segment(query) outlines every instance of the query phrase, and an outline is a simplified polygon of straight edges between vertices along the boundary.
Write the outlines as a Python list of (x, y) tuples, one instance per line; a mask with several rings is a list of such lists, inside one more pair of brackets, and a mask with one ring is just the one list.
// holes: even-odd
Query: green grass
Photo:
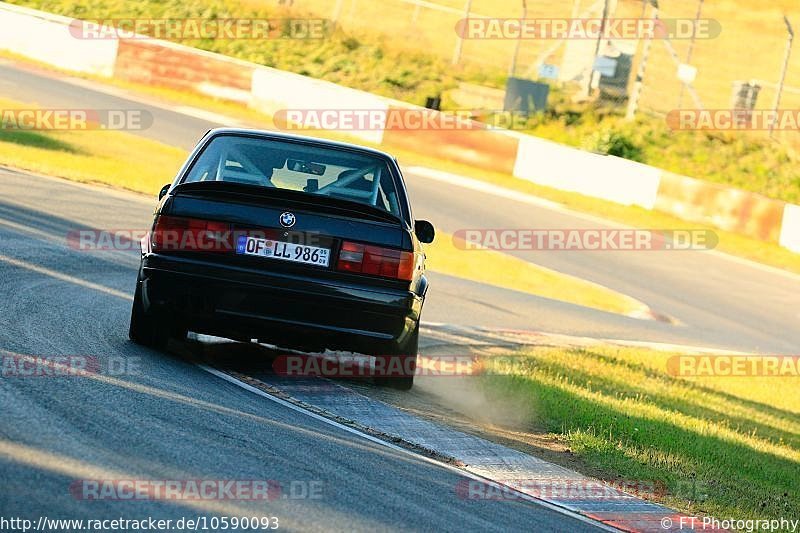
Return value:
[[(435, 241), (425, 247), (428, 269), (486, 284), (528, 293), (543, 297), (616, 313), (628, 315), (648, 310), (644, 304), (608, 288), (546, 268), (495, 250), (465, 251), (463, 240), (456, 244), (452, 235), (438, 231)], [(498, 276), (497, 272), (502, 272), (503, 276)]]
[(770, 142), (761, 133), (751, 132), (672, 131), (663, 120), (641, 115), (633, 122), (625, 121), (621, 111), (557, 103), (545, 115), (532, 119), (526, 133), (580, 148), (619, 156), (638, 161), (676, 173), (762, 194), (769, 197), (794, 203), (800, 203), (800, 154), (792, 145)]
[[(569, 208), (639, 228), (686, 229), (689, 223), (673, 216), (636, 207), (623, 206), (618, 204), (538, 185), (507, 174), (476, 169), (468, 165), (445, 161), (436, 157), (406, 150), (393, 149), (392, 153), (397, 156), (403, 166), (421, 165), (470, 177), (510, 189), (558, 202)], [(226, 115), (261, 128), (274, 129), (273, 118), (235, 103), (219, 100), (203, 95), (111, 79), (106, 81), (95, 76), (81, 75), (81, 77), (101, 83), (111, 84), (136, 93), (149, 95), (159, 102), (169, 105), (188, 105)], [(774, 243), (764, 242), (704, 225), (691, 223), (692, 228), (714, 230), (719, 237), (718, 250), (737, 256), (800, 274), (800, 256)], [(308, 133), (321, 137), (353, 142), (352, 138), (342, 132), (316, 131)], [(0, 53), (0, 57), (6, 57), (14, 61), (31, 62), (12, 54)], [(57, 68), (33, 62), (37, 67), (56, 72), (60, 72)], [(357, 143), (381, 149), (382, 147), (358, 139)], [(153, 193), (160, 185), (146, 192)], [(35, 166), (37, 157), (30, 163)]]
[(688, 228), (714, 231), (720, 239), (715, 250), (800, 274), (800, 255), (792, 252), (775, 243), (765, 242), (698, 223), (690, 223), (673, 216), (634, 206), (626, 206), (570, 192), (562, 191), (532, 183), (505, 173), (477, 170), (467, 165), (443, 161), (434, 157), (401, 150), (393, 150), (402, 165), (421, 165), (461, 175), (557, 202), (575, 211), (595, 215), (602, 218), (639, 228), (678, 229)]
[[(427, 97), (445, 92), (444, 103), (451, 102), (446, 93), (462, 81), (503, 88), (513, 43), (506, 41), (475, 41), (465, 43), (463, 64), (454, 67), (449, 60), (455, 43), (454, 23), (460, 16), (424, 10), (414, 21), (413, 6), (394, 0), (378, 3), (359, 0), (345, 2), (339, 27), (326, 40), (186, 40), (185, 44), (422, 105)], [(791, 202), (800, 202), (799, 133), (779, 134), (785, 143), (769, 142), (762, 133), (725, 134), (669, 131), (662, 118), (642, 114), (635, 124), (624, 122), (618, 109), (610, 113), (592, 104), (575, 104), (568, 95), (556, 90), (548, 113), (532, 121), (529, 133), (575, 146), (604, 150), (608, 148), (602, 141), (612, 131), (632, 146), (635, 159), (673, 172), (733, 186)], [(775, 0), (768, 9), (758, 0), (721, 0), (705, 6), (704, 16), (720, 20), (724, 30), (716, 40), (696, 42), (693, 63), (699, 68), (698, 89), (707, 108), (729, 107), (732, 81), (755, 78), (774, 80), (779, 72), (785, 35), (781, 12), (796, 20), (800, 13), (795, 0)], [(18, 4), (75, 17), (102, 19), (126, 17), (174, 18), (189, 17), (331, 17), (334, 5), (331, 0), (307, 0), (290, 10), (249, 0), (140, 0), (132, 3), (121, 0), (12, 0)], [(679, 86), (674, 78), (674, 66), (661, 43), (654, 44), (642, 105), (663, 111), (677, 107)], [(473, 12), (509, 18), (520, 16), (518, 0), (475, 1)], [(529, 17), (570, 17), (573, 2), (551, 3), (529, 2)], [(694, 17), (695, 2), (673, 2), (663, 5), (664, 17)], [(549, 42), (525, 41), (520, 63), (527, 66)], [(800, 54), (793, 54), (787, 84), (800, 86)], [(622, 0), (618, 16), (639, 16), (640, 1)], [(800, 106), (800, 96), (790, 92), (784, 96), (784, 107)], [(687, 52), (688, 40), (673, 42), (681, 58)], [(774, 94), (765, 88), (760, 101), (762, 108), (771, 102)], [(461, 1), (441, 0), (441, 4), (462, 9)], [(749, 61), (731, 61), (729, 57), (748, 57)], [(558, 63), (560, 51), (550, 60)], [(687, 95), (684, 107), (692, 105)]]
[[(68, 131), (0, 130), (0, 164), (88, 183), (100, 183), (135, 191), (155, 195), (163, 184), (171, 182), (186, 157), (186, 151), (126, 133), (106, 130)], [(0, 108), (7, 109), (26, 107), (16, 102), (0, 98)]]
[[(171, 182), (188, 153), (183, 150), (145, 139), (129, 133), (104, 130), (66, 131), (0, 130), (0, 164), (82, 182), (103, 184), (153, 195), (166, 183)], [(645, 306), (639, 302), (615, 291), (580, 279), (531, 264), (503, 253), (488, 250), (478, 254), (469, 254), (457, 248), (450, 235), (440, 234), (427, 251), (431, 270), (458, 277), (615, 313), (628, 314), (642, 310)], [(0, 108), (9, 109), (25, 107), (16, 102), (0, 98)], [(505, 276), (499, 279), (490, 273), (504, 272)]]
[(589, 470), (606, 474), (607, 478), (653, 482), (669, 488), (670, 493), (659, 500), (691, 513), (740, 518), (769, 518), (792, 517), (800, 506), (797, 481), (800, 477), (800, 391), (796, 377), (748, 377), (680, 378), (667, 374), (667, 359), (675, 354), (640, 349), (601, 347), (585, 349), (542, 348), (489, 360), (481, 384), (494, 404), (512, 406), (518, 413), (527, 413), (527, 423), (532, 430), (551, 432), (566, 443)]
[[(214, 39), (180, 41), (184, 44), (316, 78), (423, 105), (425, 98), (457, 85), (459, 79), (465, 78), (486, 83), (489, 76), (476, 66), (452, 69), (445, 60), (424, 52), (410, 52), (407, 48), (399, 46), (387, 37), (348, 32), (336, 29), (325, 39), (244, 39), (236, 40)], [(168, 0), (147, 0), (132, 2), (121, 0), (21, 0), (13, 3), (77, 18), (100, 20), (124, 18), (282, 18), (320, 15), (282, 10), (276, 6), (226, 0), (192, 0), (188, 1)], [(500, 80), (491, 80), (494, 85)]]
[(0, 130), (0, 142), (16, 144), (19, 147), (29, 147), (58, 152), (65, 152), (69, 154), (79, 155), (83, 153), (80, 148), (64, 140), (37, 131), (23, 130)]

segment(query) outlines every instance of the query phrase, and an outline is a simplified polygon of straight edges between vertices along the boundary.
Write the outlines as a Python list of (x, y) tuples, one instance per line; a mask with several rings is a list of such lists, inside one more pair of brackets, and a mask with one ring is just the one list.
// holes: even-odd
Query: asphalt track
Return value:
[[(433, 288), (423, 317), (429, 321), (467, 325), (539, 330), (576, 335), (698, 345), (764, 353), (797, 354), (800, 342), (800, 276), (783, 273), (717, 253), (693, 251), (603, 252), (514, 252), (526, 260), (610, 287), (644, 302), (658, 312), (677, 319), (679, 325), (629, 318), (432, 273)], [(133, 133), (189, 149), (207, 129), (226, 124), (223, 118), (204, 112), (192, 117), (171, 106), (152, 105), (120, 88), (97, 89), (96, 84), (21, 67), (5, 60), (0, 63), (0, 95), (50, 108), (144, 109), (154, 117), (153, 127)], [(451, 233), (466, 228), (606, 228), (614, 225), (577, 213), (527, 204), (449, 185), (407, 172), (406, 176), (416, 217), (431, 219), (438, 228)], [(97, 213), (86, 209), (80, 214), (93, 227), (99, 227)], [(146, 227), (149, 217), (131, 217), (133, 227)]]
[[(458, 473), (361, 438), (260, 398), (201, 370), (194, 361), (141, 348), (127, 341), (126, 332), (136, 265), (136, 252), (87, 253), (68, 247), (63, 236), (71, 229), (96, 226), (132, 226), (151, 211), (150, 202), (126, 195), (23, 174), (1, 172), (0, 213), (0, 354), (8, 370), (10, 357), (83, 355), (96, 358), (102, 372), (90, 377), (0, 377), (0, 405), (4, 406), (0, 429), (0, 471), (5, 484), (0, 494), (0, 515), (33, 518), (141, 518), (152, 516), (164, 519), (205, 515), (249, 516), (255, 513), (277, 516), (288, 530), (523, 530), (534, 524), (541, 530), (587, 530), (591, 527), (534, 504), (467, 501), (456, 496)], [(270, 502), (224, 501), (181, 503), (162, 501), (84, 501), (69, 493), (70, 483), (79, 479), (218, 480), (272, 480), (281, 484), (289, 497)], [(305, 490), (321, 497), (304, 498)]]
[[(3, 357), (77, 355), (95, 357), (102, 368), (114, 362), (128, 365), (122, 374), (85, 377), (1, 377), (0, 469), (6, 487), (0, 492), (0, 513), (4, 516), (82, 518), (176, 518), (203, 515), (273, 514), (289, 530), (355, 529), (360, 530), (498, 530), (579, 531), (592, 527), (533, 504), (464, 501), (453, 490), (462, 476), (448, 469), (382, 446), (260, 398), (202, 371), (193, 361), (140, 348), (127, 342), (126, 331), (137, 260), (135, 252), (88, 253), (70, 248), (64, 240), (70, 230), (96, 228), (141, 228), (148, 225), (155, 199), (3, 170), (0, 177), (0, 345)], [(685, 252), (605, 253), (559, 253), (520, 256), (619, 289), (680, 320), (683, 326), (631, 319), (435, 274), (424, 318), (428, 321), (717, 346), (768, 352), (798, 352), (798, 279), (713, 254)], [(270, 502), (83, 501), (70, 494), (69, 487), (75, 479), (271, 479), (287, 487), (318, 483), (323, 489), (320, 498), (283, 498)], [(485, 227), (598, 227), (598, 223), (573, 214), (496, 198), (490, 200), (464, 188), (455, 193), (437, 181), (408, 175), (416, 215), (449, 232), (479, 224)], [(142, 109), (145, 104), (100, 92), (7, 65), (0, 65), (0, 95), (48, 107)], [(140, 133), (186, 148), (216, 122), (150, 106), (156, 126)]]

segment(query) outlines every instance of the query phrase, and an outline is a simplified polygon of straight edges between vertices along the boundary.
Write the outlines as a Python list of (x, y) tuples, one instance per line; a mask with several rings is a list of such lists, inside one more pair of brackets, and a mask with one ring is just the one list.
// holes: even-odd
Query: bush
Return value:
[(602, 130), (589, 137), (586, 143), (585, 149), (634, 161), (641, 162), (645, 161), (644, 153), (643, 149), (624, 133), (616, 131)]

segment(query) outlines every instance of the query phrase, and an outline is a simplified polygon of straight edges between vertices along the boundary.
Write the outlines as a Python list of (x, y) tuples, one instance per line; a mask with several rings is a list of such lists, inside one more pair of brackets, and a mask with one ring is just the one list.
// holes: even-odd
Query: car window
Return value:
[(206, 147), (190, 169), (183, 182), (226, 181), (290, 190), (331, 197), (373, 206), (399, 217), (401, 212), (395, 182), (384, 160), (379, 158), (330, 148), (309, 146), (286, 142), (229, 135), (222, 135), (214, 138)]

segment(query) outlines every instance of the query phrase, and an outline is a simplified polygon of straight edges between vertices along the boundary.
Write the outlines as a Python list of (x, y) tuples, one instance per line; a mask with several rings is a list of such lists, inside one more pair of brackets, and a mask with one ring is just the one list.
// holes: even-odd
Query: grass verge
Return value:
[[(514, 40), (465, 40), (463, 61), (457, 66), (450, 61), (456, 38), (454, 24), (461, 16), (426, 10), (420, 15), (409, 2), (351, 2), (346, 8), (339, 1), (340, 23), (322, 39), (184, 39), (183, 44), (421, 105), (430, 96), (442, 95), (445, 108), (473, 107), (453, 101), (452, 92), (461, 82), (504, 88)], [(610, 107), (602, 102), (575, 103), (575, 85), (561, 86), (553, 83), (547, 111), (532, 118), (524, 128), (527, 133), (569, 144), (631, 158), (674, 172), (749, 190), (790, 202), (800, 202), (799, 139), (796, 129), (779, 134), (782, 143), (771, 142), (762, 132), (733, 132), (671, 131), (661, 116), (642, 112), (634, 124), (625, 120), (622, 100)], [(778, 71), (785, 37), (782, 15), (798, 16), (796, 0), (772, 0), (768, 9), (757, 0), (720, 0), (703, 7), (703, 16), (718, 20), (725, 29), (719, 36), (695, 49), (692, 63), (699, 71), (696, 87), (708, 110), (729, 107), (733, 81), (750, 79), (773, 80)], [(311, 0), (278, 5), (252, 0), (143, 0), (133, 3), (120, 0), (15, 0), (11, 3), (91, 20), (146, 18), (194, 19), (265, 18), (315, 18), (332, 16), (333, 4), (330, 0)], [(682, 86), (675, 77), (672, 56), (659, 43), (652, 48), (641, 108), (665, 113), (677, 106), (692, 106), (678, 103)], [(518, 0), (483, 0), (472, 4), (473, 13), (489, 13), (501, 18), (519, 16)], [(561, 18), (572, 16), (573, 2), (530, 2), (528, 17)], [(526, 40), (520, 50), (520, 65), (532, 65), (548, 45), (546, 40)], [(694, 17), (696, 6), (671, 2), (661, 14), (665, 17)], [(617, 18), (640, 17), (641, 1), (620, 2)], [(798, 56), (791, 57), (787, 85), (798, 85)], [(797, 108), (800, 98), (794, 91), (784, 91), (783, 108)], [(760, 96), (759, 108), (772, 100), (772, 90), (765, 87)], [(688, 39), (673, 42), (681, 58), (687, 53)], [(561, 51), (550, 54), (548, 61), (560, 65)], [(750, 57), (755, 61), (731, 62), (729, 57)], [(451, 1), (456, 13), (463, 7), (457, 1)], [(523, 77), (536, 76), (530, 70)]]
[[(415, 165), (424, 166), (473, 178), (557, 202), (571, 209), (635, 227), (663, 229), (685, 229), (689, 227), (714, 231), (719, 237), (718, 250), (733, 255), (800, 274), (800, 256), (774, 243), (765, 242), (697, 223), (690, 223), (673, 216), (633, 206), (625, 206), (576, 193), (563, 191), (535, 184), (508, 174), (476, 169), (467, 165), (443, 160), (432, 156), (406, 150), (390, 149), (403, 166)], [(82, 74), (70, 73), (74, 76), (125, 89), (133, 93), (144, 94), (163, 104), (172, 105), (186, 105), (228, 116), (256, 128), (275, 129), (272, 118), (242, 105), (197, 94), (104, 78)], [(55, 74), (64, 74), (63, 70), (12, 54), (0, 51), (0, 57), (5, 57), (23, 67), (33, 65), (38, 69)], [(385, 147), (354, 139), (340, 132), (326, 131), (309, 131), (309, 135), (352, 142), (381, 149)]]
[[(79, 131), (0, 130), (0, 164), (86, 183), (100, 183), (139, 192), (155, 195), (162, 185), (171, 181), (185, 158), (186, 151), (122, 132), (94, 130)], [(7, 109), (22, 107), (17, 103), (0, 98), (0, 107)]]
[(425, 166), (487, 182), (506, 188), (553, 201), (575, 211), (597, 216), (601, 218), (638, 228), (665, 229), (693, 229), (713, 231), (720, 238), (716, 250), (795, 273), (800, 273), (800, 255), (792, 252), (774, 243), (761, 241), (742, 235), (718, 229), (712, 226), (686, 221), (670, 215), (634, 206), (626, 206), (572, 192), (563, 191), (539, 185), (504, 173), (478, 170), (467, 165), (445, 161), (433, 157), (401, 150), (391, 150), (404, 166), (414, 165)]
[[(0, 130), (0, 164), (86, 183), (99, 183), (155, 196), (162, 185), (171, 181), (187, 156), (187, 151), (124, 132), (102, 130), (60, 131)], [(611, 312), (627, 314), (643, 309), (643, 305), (635, 300), (598, 285), (534, 265), (508, 255), (492, 251), (467, 258), (465, 252), (454, 245), (451, 236), (440, 235), (428, 251), (432, 270), (458, 277)], [(9, 109), (26, 107), (18, 102), (0, 98), (0, 108)], [(497, 277), (486, 273), (503, 272), (507, 274), (498, 281)]]
[(563, 348), (541, 347), (487, 360), (486, 374), (479, 378), (481, 388), (491, 406), (503, 405), (525, 419), (528, 432), (552, 434), (567, 445), (582, 469), (609, 480), (622, 479), (668, 487), (669, 493), (655, 498), (663, 503), (694, 514), (743, 519), (790, 518), (800, 507), (797, 481), (800, 477), (800, 390), (797, 375), (781, 377), (677, 377), (667, 372), (668, 360), (676, 354), (637, 348)]
[(639, 301), (597, 284), (545, 268), (507, 254), (492, 250), (483, 250), (479, 253), (470, 253), (457, 244), (452, 235), (438, 231), (434, 243), (425, 246), (428, 270), (435, 271), (486, 284), (528, 293), (547, 298), (564, 301), (587, 307), (628, 315), (645, 310), (646, 306)]

